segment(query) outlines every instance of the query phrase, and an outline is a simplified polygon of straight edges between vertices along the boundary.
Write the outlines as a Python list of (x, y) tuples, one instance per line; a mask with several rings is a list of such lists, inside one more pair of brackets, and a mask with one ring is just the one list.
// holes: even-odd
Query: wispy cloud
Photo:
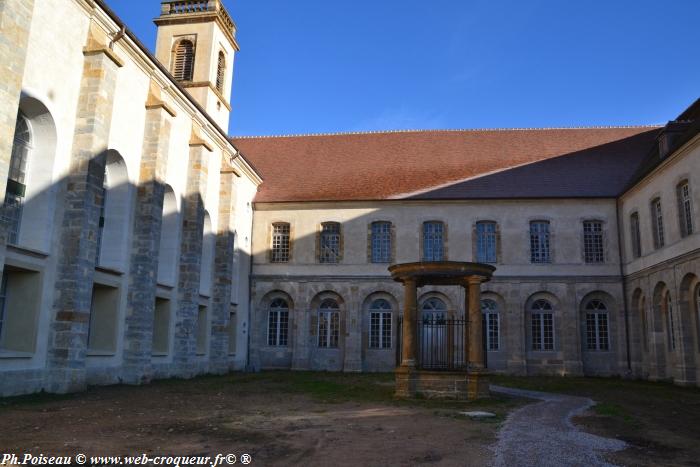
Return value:
[(362, 120), (352, 127), (350, 131), (371, 131), (394, 130), (427, 129), (436, 129), (443, 128), (445, 124), (445, 120), (441, 114), (434, 111), (422, 112), (403, 106), (402, 107), (386, 109), (375, 116)]

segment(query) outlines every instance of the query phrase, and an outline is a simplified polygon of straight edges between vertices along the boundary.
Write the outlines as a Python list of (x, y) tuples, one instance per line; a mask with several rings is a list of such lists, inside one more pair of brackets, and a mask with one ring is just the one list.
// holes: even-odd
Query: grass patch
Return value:
[(597, 415), (602, 416), (616, 418), (623, 420), (625, 422), (630, 423), (634, 421), (634, 419), (624, 408), (619, 405), (614, 403), (603, 402), (596, 404), (593, 408), (593, 410)]

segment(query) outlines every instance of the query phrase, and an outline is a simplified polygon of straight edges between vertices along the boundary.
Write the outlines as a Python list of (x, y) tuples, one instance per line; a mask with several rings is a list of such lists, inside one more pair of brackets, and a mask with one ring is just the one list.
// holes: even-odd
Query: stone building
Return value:
[[(218, 0), (163, 0), (154, 55), (150, 53), (101, 0), (5, 0), (0, 7), (0, 190), (5, 193), (0, 240), (0, 395), (81, 390), (89, 384), (144, 383), (156, 378), (183, 377), (241, 369), (283, 368), (346, 371), (391, 371), (397, 363), (402, 284), (393, 282), (387, 268), (394, 263), (428, 260), (476, 261), (496, 266), (493, 279), (482, 287), (482, 300), (489, 370), (516, 374), (623, 375), (694, 385), (700, 381), (700, 140), (697, 102), (664, 127), (385, 132), (230, 139), (227, 135), (234, 57), (238, 49), (236, 25)], [(458, 287), (423, 287), (418, 294), (422, 319), (436, 320), (464, 316), (464, 292)]]

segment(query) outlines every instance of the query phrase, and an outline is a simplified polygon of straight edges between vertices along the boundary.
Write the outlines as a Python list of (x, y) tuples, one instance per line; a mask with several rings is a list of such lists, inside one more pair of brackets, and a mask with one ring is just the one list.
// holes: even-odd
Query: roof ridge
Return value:
[(229, 135), (229, 139), (257, 139), (305, 137), (332, 136), (361, 135), (382, 134), (407, 133), (453, 132), (485, 132), (490, 131), (494, 132), (517, 131), (567, 130), (606, 129), (661, 128), (664, 124), (648, 124), (646, 125), (609, 125), (587, 126), (555, 127), (533, 127), (511, 128), (473, 128), (451, 129), (409, 129), (387, 130), (355, 131), (340, 132), (318, 133), (283, 134), (277, 135), (251, 135), (233, 136)]

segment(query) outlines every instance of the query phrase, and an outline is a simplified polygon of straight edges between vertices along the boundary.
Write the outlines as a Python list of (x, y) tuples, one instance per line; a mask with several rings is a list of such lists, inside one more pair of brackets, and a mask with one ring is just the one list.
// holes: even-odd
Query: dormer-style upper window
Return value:
[(183, 39), (176, 45), (173, 63), (173, 75), (177, 81), (193, 81), (194, 61), (194, 44), (191, 40)]

